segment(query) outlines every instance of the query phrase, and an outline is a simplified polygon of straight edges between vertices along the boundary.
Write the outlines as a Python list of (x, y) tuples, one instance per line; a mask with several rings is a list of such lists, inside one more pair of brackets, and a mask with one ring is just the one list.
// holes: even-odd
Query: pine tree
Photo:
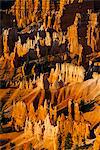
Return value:
[(65, 144), (65, 150), (71, 149), (72, 145), (72, 138), (70, 133), (68, 133), (66, 137)]
[(61, 150), (61, 141), (62, 143), (61, 133), (58, 138), (58, 150)]

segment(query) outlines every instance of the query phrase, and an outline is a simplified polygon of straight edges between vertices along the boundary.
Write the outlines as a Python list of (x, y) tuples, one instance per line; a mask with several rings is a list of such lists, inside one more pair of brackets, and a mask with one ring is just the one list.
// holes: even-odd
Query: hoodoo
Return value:
[(96, 2), (85, 0), (17, 0), (9, 2), (6, 0), (1, 0), (0, 11), (1, 16), (0, 21), (1, 25), (0, 30), (0, 149), (9, 149), (41, 150), (45, 149), (50, 150), (74, 150), (79, 149), (96, 150), (100, 150), (100, 14), (99, 9), (96, 9)]

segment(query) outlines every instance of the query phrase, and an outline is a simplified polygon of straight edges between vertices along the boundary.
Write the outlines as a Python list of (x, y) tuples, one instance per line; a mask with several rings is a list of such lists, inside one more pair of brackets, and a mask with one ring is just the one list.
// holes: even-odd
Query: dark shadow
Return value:
[(94, 107), (95, 101), (96, 100), (92, 101), (91, 103), (85, 104), (84, 101), (81, 101), (80, 106), (80, 111), (84, 113), (89, 112), (94, 109), (91, 109)]
[(100, 122), (94, 126), (92, 130), (90, 130), (90, 137), (91, 139), (96, 138), (95, 133), (94, 135), (94, 130), (99, 126)]
[(14, 4), (15, 0), (0, 0), (0, 9), (4, 10), (7, 9), (11, 8)]

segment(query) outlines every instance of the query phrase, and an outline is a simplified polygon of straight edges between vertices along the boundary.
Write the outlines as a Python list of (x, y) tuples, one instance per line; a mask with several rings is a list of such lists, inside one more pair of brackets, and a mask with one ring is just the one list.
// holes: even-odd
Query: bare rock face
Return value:
[[(7, 144), (0, 147), (2, 149), (30, 149), (30, 145), (32, 149), (46, 149), (50, 150), (67, 149), (99, 149), (100, 145), (100, 130), (99, 126), (100, 120), (100, 74), (96, 72), (96, 67), (100, 67), (99, 58), (99, 44), (100, 39), (99, 32), (99, 13), (94, 12), (94, 2), (83, 0), (60, 0), (57, 4), (57, 1), (45, 0), (16, 0), (11, 9), (5, 11), (3, 15), (7, 16), (7, 20), (2, 17), (1, 20), (2, 22), (0, 32), (3, 34), (0, 36), (2, 47), (0, 44), (0, 106), (0, 131), (0, 139), (7, 140)], [(14, 15), (15, 19), (12, 17), (10, 21), (9, 16), (10, 14)], [(8, 2), (6, 0), (1, 3), (1, 4)], [(14, 22), (16, 26), (12, 28), (8, 28), (14, 26)], [(91, 72), (91, 77), (87, 75)], [(9, 88), (6, 86), (9, 85)], [(88, 80), (84, 80), (88, 78)]]
[[(92, 128), (97, 124), (100, 122), (100, 119), (99, 119), (97, 114), (99, 114), (100, 113), (99, 110), (100, 112), (100, 107), (98, 106), (96, 106), (96, 107), (93, 111), (85, 113), (84, 116), (85, 120), (89, 121), (90, 123), (91, 121), (91, 128)], [(98, 112), (99, 113), (97, 113), (97, 112)], [(90, 118), (90, 116), (91, 116), (91, 117)]]

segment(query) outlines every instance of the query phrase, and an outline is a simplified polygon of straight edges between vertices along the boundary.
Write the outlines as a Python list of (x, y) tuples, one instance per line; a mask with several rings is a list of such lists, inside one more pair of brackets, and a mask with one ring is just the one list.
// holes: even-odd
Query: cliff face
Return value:
[(68, 5), (65, 6), (65, 10), (63, 11), (63, 15), (61, 19), (61, 25), (63, 30), (66, 30), (66, 26), (67, 27), (73, 24), (74, 22), (76, 13), (85, 14), (87, 14), (87, 10), (89, 9), (94, 10), (94, 2), (92, 1), (85, 1), (82, 3), (78, 3), (78, 0), (75, 0), (72, 4)]
[(94, 0), (16, 0), (16, 4), (13, 0), (1, 0), (2, 6), (1, 4), (2, 11), (0, 11), (0, 20), (1, 24), (0, 29), (0, 100), (0, 139), (7, 144), (3, 145), (5, 143), (0, 143), (0, 149), (28, 149), (32, 147), (31, 149), (46, 149), (51, 150), (64, 149), (99, 149), (98, 146), (100, 147), (98, 139), (98, 127), (100, 120), (100, 77), (100, 52), (96, 53), (100, 50), (100, 16), (98, 12), (98, 8), (95, 4), (99, 5), (98, 2), (94, 4)]
[(3, 49), (3, 42), (2, 39), (3, 41), (2, 36), (3, 29), (15, 27), (15, 25), (13, 21), (13, 20), (15, 17), (10, 14), (6, 14), (5, 12), (1, 11), (0, 14), (0, 57), (2, 55)]
[[(65, 6), (62, 17), (61, 18), (61, 27), (63, 31), (67, 31), (67, 28), (72, 25), (74, 24), (74, 20), (75, 20), (76, 13), (80, 13), (81, 17), (81, 20), (78, 25), (78, 31), (79, 43), (83, 46), (84, 52), (83, 50), (84, 55), (91, 53), (91, 49), (88, 45), (87, 47), (87, 38), (86, 40), (87, 32), (87, 27), (89, 19), (88, 10), (92, 10), (93, 12), (97, 11), (98, 13), (99, 8), (99, 4), (98, 0), (94, 1), (83, 0), (83, 2), (81, 3), (77, 2), (80, 0), (74, 0), (73, 3), (72, 3), (65, 5)], [(0, 12), (0, 20), (1, 24), (0, 29), (0, 34), (2, 33), (2, 29), (4, 28), (17, 27), (18, 23), (14, 22), (16, 23), (13, 22), (14, 18), (16, 21), (15, 17), (10, 14), (6, 14), (5, 12)], [(1, 0), (1, 9), (7, 9), (12, 8), (10, 7), (14, 5), (15, 0), (9, 1), (9, 4), (7, 0)], [(0, 51), (2, 54), (2, 48), (3, 50), (2, 43), (2, 35), (0, 38)], [(18, 21), (23, 22), (21, 23), (25, 22), (22, 20), (23, 18), (23, 13), (21, 13), (22, 14), (22, 18), (19, 17)], [(59, 2), (54, 0), (52, 0), (53, 4), (57, 3), (57, 6)], [(96, 49), (100, 50), (100, 42), (98, 42), (98, 48)], [(98, 15), (98, 24), (99, 26), (100, 18)], [(26, 16), (26, 20), (28, 20), (28, 17)], [(29, 21), (33, 19), (31, 17)], [(18, 10), (18, 14), (20, 14), (19, 11)], [(50, 10), (51, 12), (51, 8), (50, 6)], [(29, 16), (31, 16), (30, 13)], [(59, 23), (59, 18), (58, 21)], [(26, 14), (24, 14), (25, 16)], [(51, 4), (50, 5), (51, 7)], [(20, 7), (19, 8), (20, 10)], [(56, 23), (57, 25), (57, 22)]]
[[(87, 37), (86, 39), (87, 34), (87, 30), (88, 30), (87, 26), (89, 22), (89, 17), (88, 10), (92, 10), (92, 12), (97, 13), (99, 12), (99, 8), (100, 2), (96, 1), (98, 0), (94, 1), (85, 1), (82, 3), (78, 3), (78, 0), (75, 0), (72, 4), (68, 5), (65, 6), (65, 11), (64, 9), (63, 14), (61, 20), (61, 26), (64, 32), (65, 31), (66, 31), (67, 28), (65, 28), (71, 26), (74, 22), (76, 13), (80, 13), (81, 17), (81, 19), (78, 25), (78, 36), (79, 42), (83, 47), (83, 53), (84, 59), (83, 59), (85, 62), (85, 57), (86, 55), (91, 53), (91, 46), (90, 48), (87, 44)], [(100, 43), (98, 40), (97, 47), (97, 51), (100, 51), (100, 44), (98, 43)], [(98, 15), (98, 26), (100, 26), (100, 15)]]

